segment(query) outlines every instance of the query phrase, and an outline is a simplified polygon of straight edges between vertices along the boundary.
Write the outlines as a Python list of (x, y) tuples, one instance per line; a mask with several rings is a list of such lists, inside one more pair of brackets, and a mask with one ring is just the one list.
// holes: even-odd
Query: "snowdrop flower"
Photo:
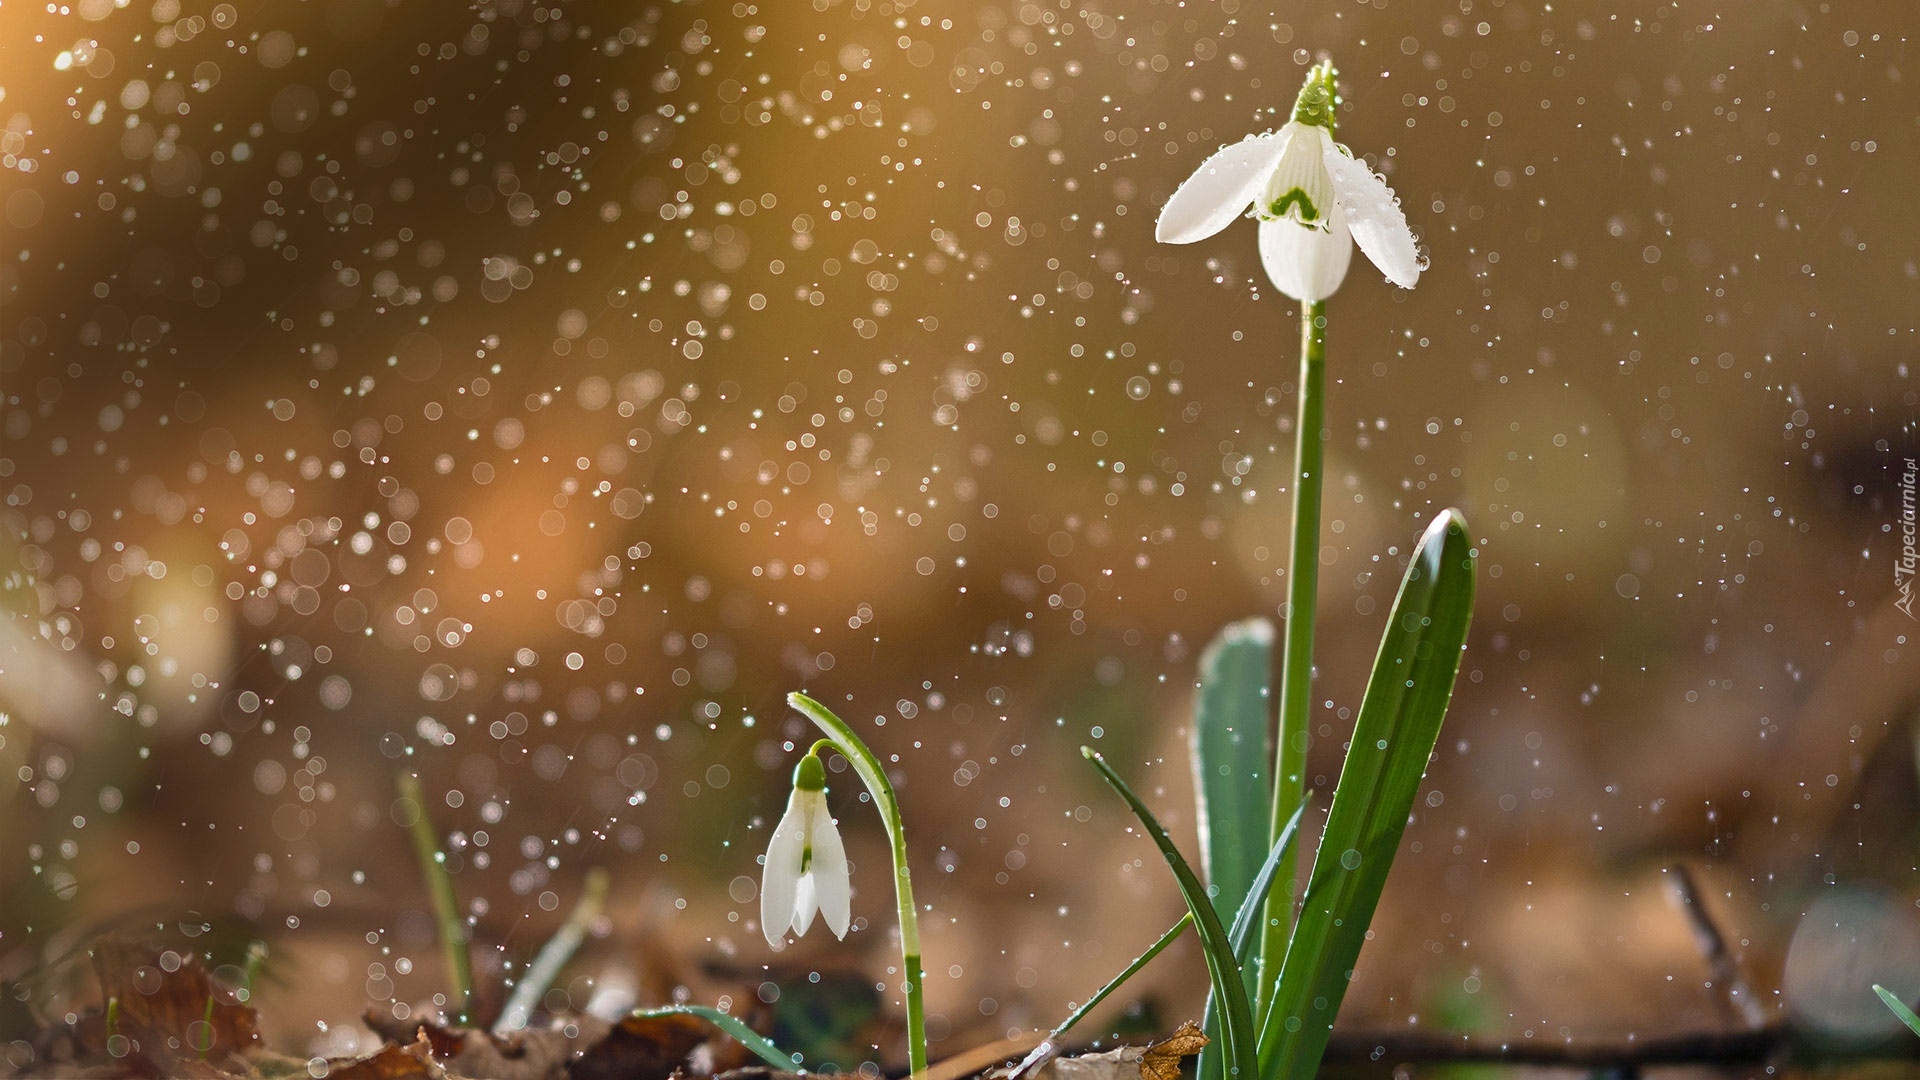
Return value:
[(849, 870), (842, 841), (826, 804), (825, 768), (819, 757), (811, 751), (796, 766), (792, 793), (785, 813), (774, 830), (765, 859), (761, 892), (761, 925), (769, 945), (780, 946), (788, 929), (803, 936), (819, 912), (837, 937), (843, 940), (850, 923), (850, 887)]
[(1259, 222), (1259, 247), (1266, 274), (1281, 292), (1304, 303), (1324, 300), (1341, 286), (1350, 262), (1354, 243), (1396, 286), (1413, 288), (1423, 266), (1407, 221), (1386, 181), (1333, 139), (1335, 95), (1333, 67), (1324, 61), (1310, 71), (1289, 122), (1277, 132), (1251, 136), (1212, 155), (1172, 194), (1157, 223), (1156, 239), (1170, 243), (1189, 244), (1217, 234), (1250, 206)]

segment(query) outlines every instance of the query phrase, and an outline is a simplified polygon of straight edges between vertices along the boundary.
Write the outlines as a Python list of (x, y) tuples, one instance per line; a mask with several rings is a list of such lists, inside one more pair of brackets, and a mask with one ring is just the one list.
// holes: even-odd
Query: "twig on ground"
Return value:
[(1697, 881), (1688, 866), (1677, 863), (1669, 868), (1666, 878), (1672, 898), (1688, 921), (1697, 948), (1709, 965), (1711, 985), (1725, 1018), (1750, 1030), (1765, 1027), (1766, 1016), (1706, 905)]
[(1035, 1032), (973, 1048), (930, 1065), (922, 1080), (964, 1080), (1023, 1055), (1040, 1044), (1045, 1038), (1042, 1033)]
[(1920, 1061), (1920, 1040), (1900, 1038), (1855, 1042), (1820, 1042), (1809, 1033), (1781, 1022), (1754, 1029), (1705, 1033), (1686, 1033), (1603, 1042), (1521, 1040), (1504, 1042), (1430, 1032), (1335, 1032), (1323, 1062), (1328, 1065), (1387, 1064), (1492, 1064), (1589, 1070), (1612, 1069), (1633, 1073), (1651, 1067), (1689, 1066), (1709, 1068), (1787, 1061), (1809, 1066), (1864, 1061)]

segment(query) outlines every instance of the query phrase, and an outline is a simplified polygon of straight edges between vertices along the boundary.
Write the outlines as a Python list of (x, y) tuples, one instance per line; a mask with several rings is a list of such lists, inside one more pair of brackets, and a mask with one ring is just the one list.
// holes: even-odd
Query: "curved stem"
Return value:
[[(1287, 611), (1284, 628), (1280, 710), (1277, 736), (1270, 841), (1276, 840), (1302, 801), (1309, 734), (1308, 725), (1317, 588), (1325, 414), (1325, 301), (1302, 304), (1300, 368)], [(1255, 1016), (1264, 1016), (1292, 933), (1297, 860), (1290, 848), (1278, 871), (1279, 887), (1270, 894), (1256, 981)]]
[(890, 839), (901, 944), (904, 1000), (907, 1015), (910, 1067), (916, 1077), (927, 1069), (927, 1043), (925, 1030), (923, 973), (916, 911), (907, 860), (904, 829), (895, 792), (880, 761), (848, 725), (824, 705), (796, 691), (788, 696), (789, 704), (822, 730), (831, 744), (849, 761), (873, 798)]

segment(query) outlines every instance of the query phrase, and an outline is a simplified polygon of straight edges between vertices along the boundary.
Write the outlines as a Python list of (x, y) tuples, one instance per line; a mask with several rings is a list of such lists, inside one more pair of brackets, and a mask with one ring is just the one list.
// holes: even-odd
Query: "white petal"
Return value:
[(1218, 233), (1244, 212), (1254, 200), (1280, 160), (1286, 141), (1273, 133), (1248, 137), (1209, 156), (1175, 191), (1162, 210), (1156, 226), (1157, 241), (1182, 244), (1196, 242)]
[(1270, 280), (1283, 294), (1302, 302), (1324, 300), (1340, 287), (1352, 258), (1353, 240), (1347, 226), (1343, 208), (1336, 203), (1328, 219), (1329, 228), (1324, 230), (1283, 219), (1260, 222), (1259, 245), (1263, 265)]
[(810, 872), (799, 877), (792, 927), (796, 936), (803, 936), (809, 928), (818, 910), (816, 894), (816, 876)]
[(813, 853), (811, 870), (820, 911), (828, 927), (843, 940), (850, 923), (850, 875), (842, 841), (835, 824), (829, 814), (823, 811), (814, 817), (812, 836)]
[(761, 923), (764, 934), (770, 945), (781, 946), (786, 931), (793, 923), (803, 852), (806, 840), (805, 810), (801, 792), (797, 790), (792, 794), (785, 812), (774, 830), (766, 856), (761, 887)]
[(1324, 228), (1336, 201), (1333, 185), (1323, 161), (1326, 151), (1316, 132), (1322, 130), (1293, 120), (1283, 128), (1281, 134), (1286, 146), (1259, 198), (1256, 212), (1262, 221), (1280, 217), (1302, 224), (1313, 224)]
[(1337, 201), (1347, 212), (1348, 226), (1360, 248), (1391, 282), (1403, 288), (1412, 288), (1417, 283), (1421, 268), (1413, 234), (1391, 188), (1363, 162), (1348, 156), (1323, 129), (1317, 129), (1325, 143), (1324, 163), (1332, 180)]

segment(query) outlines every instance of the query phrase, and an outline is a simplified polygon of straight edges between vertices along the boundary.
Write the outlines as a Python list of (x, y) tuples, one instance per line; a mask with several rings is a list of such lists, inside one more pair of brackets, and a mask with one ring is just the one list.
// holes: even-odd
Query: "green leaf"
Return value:
[(1462, 515), (1450, 509), (1437, 517), (1420, 539), (1391, 612), (1361, 707), (1301, 908), (1259, 1040), (1261, 1076), (1292, 1078), (1314, 1076), (1397, 850), (1449, 702), (1471, 618), (1476, 560)]
[(1016, 1080), (1033, 1075), (1043, 1063), (1055, 1059), (1061, 1052), (1059, 1040), (1183, 933), (1194, 921), (1190, 912), (1185, 914), (1117, 975), (1101, 988), (1087, 1001), (1076, 1008), (1012, 1070), (1011, 1076)]
[[(1283, 855), (1294, 842), (1301, 813), (1297, 812), (1259, 870), (1228, 932), (1228, 940), (1244, 971), (1252, 940), (1251, 929), (1265, 899)], [(1046, 1042), (1056, 1042), (1169, 945), (1193, 923), (1193, 914), (1185, 914), (1124, 969), (1050, 1032)], [(1205, 1025), (1211, 1040), (1217, 1027), (1217, 997), (1210, 992), (1207, 1000)], [(1220, 1071), (1219, 1051), (1212, 1049), (1216, 1044), (1210, 1041), (1201, 1052), (1203, 1060), (1211, 1053), (1216, 1076)], [(1025, 1072), (1024, 1064), (1016, 1073)]]
[(1086, 1002), (1078, 1007), (1060, 1024), (1049, 1033), (1048, 1040), (1057, 1040), (1082, 1020), (1115, 991), (1167, 947), (1192, 924), (1193, 916), (1189, 913), (1184, 915), (1159, 938), (1136, 958), (1121, 972), (1101, 988)]
[[(1253, 880), (1228, 931), (1229, 944), (1244, 978), (1252, 974), (1252, 952), (1256, 940), (1253, 930), (1263, 912), (1278, 869), (1296, 844), (1299, 825), (1308, 804), (1304, 800), (1285, 826)], [(1214, 1043), (1210, 1041), (1201, 1051), (1195, 1067), (1196, 1080), (1221, 1080), (1224, 1073), (1224, 1062)], [(1205, 1006), (1203, 1030), (1212, 1041), (1219, 1028), (1219, 995), (1210, 989)]]
[(1253, 930), (1263, 905), (1275, 881), (1278, 867), (1282, 865), (1297, 840), (1298, 829), (1311, 797), (1310, 791), (1284, 827), (1253, 880), (1247, 898), (1243, 900), (1228, 931), (1231, 946), (1238, 957), (1248, 955), (1253, 943)]
[(1872, 989), (1905, 1025), (1917, 1035), (1920, 1035), (1920, 1017), (1889, 990), (1876, 983)]
[(1080, 751), (1132, 810), (1162, 854), (1174, 876), (1198, 931), (1213, 988), (1224, 996), (1223, 1037), (1232, 1072), (1245, 1080), (1257, 1080), (1254, 1034), (1248, 997), (1226, 932), (1213, 905), (1199, 879), (1150, 810), (1099, 755), (1084, 745)]
[(774, 1068), (783, 1071), (793, 1071), (800, 1063), (800, 1055), (785, 1053), (738, 1018), (714, 1008), (700, 1005), (673, 1005), (662, 1007), (636, 1010), (633, 1015), (644, 1019), (668, 1015), (691, 1015), (710, 1021)]
[(1200, 683), (1195, 695), (1191, 742), (1202, 865), (1215, 907), (1223, 918), (1240, 908), (1262, 860), (1272, 845), (1268, 835), (1272, 796), (1267, 777), (1270, 755), (1267, 744), (1270, 675), (1275, 635), (1272, 623), (1262, 617), (1228, 624), (1205, 650), (1200, 661)]

